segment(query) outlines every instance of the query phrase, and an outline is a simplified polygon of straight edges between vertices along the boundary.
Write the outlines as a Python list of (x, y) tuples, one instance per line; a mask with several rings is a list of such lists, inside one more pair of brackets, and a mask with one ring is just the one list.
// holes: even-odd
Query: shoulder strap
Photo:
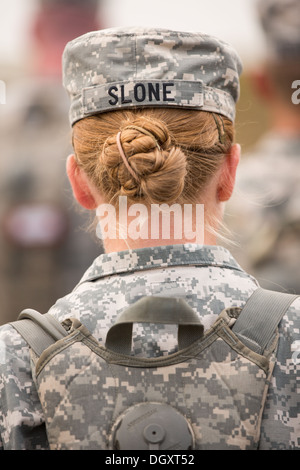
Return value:
[(43, 314), (31, 309), (26, 309), (20, 313), (17, 321), (10, 323), (22, 336), (37, 355), (40, 356), (45, 349), (58, 340), (64, 337), (68, 334), (61, 324), (50, 314)]
[(300, 296), (257, 288), (249, 298), (232, 328), (232, 331), (240, 338), (243, 343), (251, 349), (261, 354), (266, 348), (273, 336), (276, 329), (282, 318), (294, 300)]
[[(175, 323), (179, 325), (179, 337), (180, 349), (186, 346), (203, 334), (203, 327), (195, 314), (182, 299), (146, 297), (129, 308), (124, 312), (113, 327), (109, 330), (106, 342), (108, 348), (124, 353), (129, 354), (131, 342), (132, 324), (136, 322)], [(232, 330), (246, 346), (258, 353), (262, 353), (270, 342), (280, 321), (294, 300), (300, 296), (257, 288), (250, 297), (233, 326)], [(24, 338), (38, 356), (48, 347), (56, 341), (68, 335), (67, 331), (63, 327), (51, 314), (43, 314), (31, 309), (23, 310), (16, 321), (11, 324)]]

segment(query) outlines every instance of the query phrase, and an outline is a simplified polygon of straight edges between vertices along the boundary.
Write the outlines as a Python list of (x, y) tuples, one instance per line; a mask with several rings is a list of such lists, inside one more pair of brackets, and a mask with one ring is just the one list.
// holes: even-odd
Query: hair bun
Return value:
[(174, 146), (167, 128), (163, 122), (153, 118), (140, 116), (134, 122), (126, 123), (121, 127), (121, 145), (130, 166), (136, 178), (127, 170), (125, 163), (119, 171), (119, 180), (121, 184), (121, 194), (134, 199), (144, 199), (145, 202), (156, 203), (162, 202), (171, 203), (178, 199), (184, 187), (184, 181), (186, 173), (186, 158), (181, 149)]

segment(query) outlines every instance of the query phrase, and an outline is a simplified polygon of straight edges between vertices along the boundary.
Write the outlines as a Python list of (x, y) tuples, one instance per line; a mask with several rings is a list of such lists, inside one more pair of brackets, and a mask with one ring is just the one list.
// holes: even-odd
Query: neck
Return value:
[[(133, 249), (147, 248), (151, 247), (173, 245), (191, 243), (198, 243), (195, 239), (193, 240), (185, 238), (179, 239), (169, 238), (171, 239), (147, 240), (134, 240), (129, 238), (124, 240), (120, 239), (104, 239), (103, 242), (105, 253), (118, 252)], [(204, 245), (216, 245), (216, 237), (208, 232), (204, 237)]]
[[(162, 205), (153, 205), (150, 209), (141, 204), (131, 205), (128, 211), (126, 206), (117, 212), (112, 206), (106, 205), (100, 205), (97, 210), (98, 221), (97, 232), (98, 237), (102, 239), (104, 248), (106, 253), (150, 247), (192, 243), (196, 243), (202, 245), (216, 245), (217, 241), (217, 237), (215, 233), (217, 229), (215, 220), (222, 218), (221, 212), (213, 217), (214, 223), (208, 222), (208, 218), (205, 212), (206, 207), (202, 204), (191, 204), (182, 206), (178, 204), (173, 204), (172, 206)], [(209, 230), (210, 226), (214, 230)]]

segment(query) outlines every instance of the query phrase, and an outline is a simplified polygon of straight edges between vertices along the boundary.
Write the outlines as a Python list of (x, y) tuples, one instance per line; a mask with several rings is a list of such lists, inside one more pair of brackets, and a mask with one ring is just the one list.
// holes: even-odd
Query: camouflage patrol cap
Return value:
[(233, 121), (235, 116), (235, 104), (239, 96), (239, 78), (242, 68), (238, 55), (230, 45), (216, 38), (202, 33), (182, 32), (169, 30), (131, 27), (132, 28), (115, 28), (91, 32), (77, 38), (67, 44), (63, 56), (63, 83), (71, 98), (70, 117), (71, 125), (84, 117), (113, 110), (136, 107), (175, 107), (196, 109), (219, 113)]
[(300, 59), (300, 0), (258, 0), (257, 4), (257, 8), (262, 27), (264, 31), (267, 43), (267, 52), (270, 59)]

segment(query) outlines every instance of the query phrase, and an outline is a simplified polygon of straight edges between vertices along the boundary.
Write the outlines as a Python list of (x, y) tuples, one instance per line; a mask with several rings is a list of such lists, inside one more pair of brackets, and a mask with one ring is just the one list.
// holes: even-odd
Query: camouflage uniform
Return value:
[(299, 158), (300, 146), (300, 137), (291, 137), (283, 136), (270, 132), (262, 140), (253, 153), (246, 156), (238, 171), (237, 183), (234, 195), (227, 207), (227, 222), (239, 246), (232, 248), (232, 252), (246, 271), (254, 275), (262, 286), (273, 290), (286, 291), (297, 294), (300, 290), (300, 271), (299, 267), (300, 251), (300, 162)]
[[(198, 314), (205, 329), (209, 328), (223, 309), (232, 306), (242, 307), (250, 295), (257, 287), (257, 281), (242, 270), (227, 250), (219, 246), (203, 246), (187, 244), (183, 245), (149, 248), (100, 255), (84, 275), (81, 281), (71, 294), (57, 301), (50, 311), (59, 321), (71, 316), (81, 320), (99, 342), (103, 344), (108, 330), (122, 310), (145, 295), (167, 296), (184, 298)], [(0, 423), (2, 446), (6, 449), (32, 449), (47, 448), (48, 444), (43, 424), (44, 419), (35, 387), (31, 377), (29, 351), (24, 341), (9, 324), (1, 328), (0, 338), (1, 350), (1, 414)], [(290, 308), (280, 325), (280, 338), (275, 369), (269, 390), (263, 417), (259, 449), (278, 449), (299, 448), (299, 420), (297, 416), (299, 401), (295, 385), (300, 366), (293, 359), (292, 345), (299, 337), (299, 317), (300, 301), (298, 298)], [(133, 345), (133, 353), (139, 357), (157, 357), (173, 352), (176, 345), (176, 338), (171, 327), (160, 326), (155, 329), (148, 325), (142, 330), (138, 327), (134, 330)]]

